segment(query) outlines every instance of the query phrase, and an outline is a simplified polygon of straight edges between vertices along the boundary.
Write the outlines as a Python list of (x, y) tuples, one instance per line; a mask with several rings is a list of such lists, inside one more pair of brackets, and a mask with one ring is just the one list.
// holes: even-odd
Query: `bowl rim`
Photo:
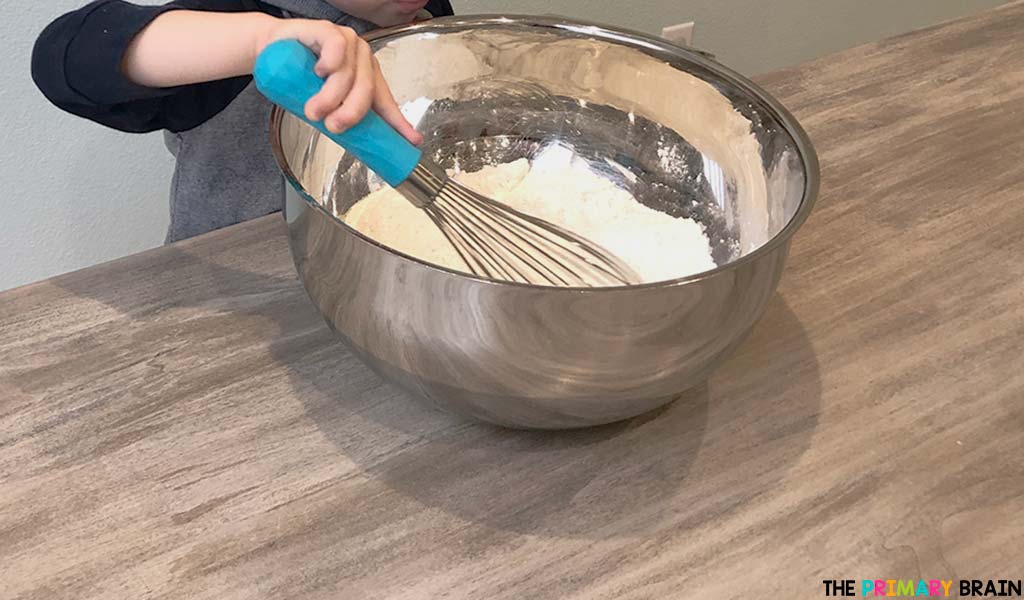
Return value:
[(326, 209), (308, 193), (298, 181), (285, 158), (279, 135), (285, 112), (280, 106), (273, 106), (269, 128), (271, 147), (279, 167), (288, 183), (309, 204), (364, 241), (388, 253), (426, 268), (481, 284), (568, 293), (606, 293), (681, 286), (711, 278), (770, 254), (788, 242), (807, 219), (817, 201), (820, 188), (820, 167), (816, 151), (807, 133), (792, 114), (764, 89), (748, 78), (718, 62), (702, 51), (680, 46), (642, 32), (587, 21), (554, 16), (481, 14), (481, 15), (441, 17), (367, 32), (361, 37), (372, 43), (417, 33), (449, 33), (471, 29), (519, 26), (569, 31), (643, 50), (649, 55), (669, 59), (683, 59), (710, 71), (748, 94), (762, 104), (793, 139), (803, 165), (805, 177), (804, 191), (796, 211), (785, 226), (750, 253), (715, 268), (675, 279), (631, 285), (589, 287), (551, 286), (494, 280), (431, 263), (391, 248), (363, 234)]

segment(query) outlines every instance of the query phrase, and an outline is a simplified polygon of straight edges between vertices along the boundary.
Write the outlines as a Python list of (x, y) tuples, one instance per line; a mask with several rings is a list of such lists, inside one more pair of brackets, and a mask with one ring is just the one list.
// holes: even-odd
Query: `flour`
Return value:
[[(387, 80), (398, 83), (391, 89), (402, 106), (421, 98), (501, 97), (505, 93), (494, 81), (539, 82), (547, 95), (577, 99), (581, 104), (613, 107), (676, 132), (705, 157), (706, 172), (721, 204), (726, 228), (735, 235), (736, 253), (741, 256), (757, 250), (784, 227), (789, 218), (777, 193), (801, 193), (790, 188), (799, 177), (788, 177), (784, 170), (766, 174), (761, 145), (754, 134), (755, 126), (712, 81), (706, 81), (671, 64), (653, 59), (646, 51), (602, 39), (573, 36), (561, 38), (552, 33), (486, 27), (454, 33), (413, 35), (393, 40), (376, 53)], [(665, 147), (661, 165), (682, 165), (674, 147)], [(413, 124), (418, 126), (423, 110), (406, 111)], [(692, 177), (698, 173), (678, 173), (678, 177)], [(429, 62), (415, 58), (430, 55)]]
[[(469, 188), (526, 213), (553, 223), (595, 242), (630, 265), (646, 283), (678, 278), (715, 268), (708, 241), (701, 225), (690, 219), (676, 218), (642, 205), (627, 191), (595, 173), (567, 149), (554, 146), (530, 163), (524, 159), (455, 175), (456, 179)], [(385, 186), (355, 204), (344, 217), (347, 224), (379, 243), (427, 262), (466, 272), (469, 268), (427, 215), (395, 191)]]

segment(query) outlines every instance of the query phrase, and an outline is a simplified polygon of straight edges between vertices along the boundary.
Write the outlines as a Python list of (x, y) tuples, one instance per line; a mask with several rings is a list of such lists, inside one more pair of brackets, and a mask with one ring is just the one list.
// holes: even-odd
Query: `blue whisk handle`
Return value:
[(271, 101), (310, 124), (330, 139), (350, 152), (391, 186), (397, 186), (407, 179), (421, 159), (422, 152), (404, 138), (372, 110), (357, 124), (340, 134), (329, 131), (322, 121), (313, 122), (305, 117), (305, 104), (321, 90), (325, 80), (315, 74), (316, 55), (297, 40), (279, 40), (268, 45), (257, 58), (254, 70), (254, 77), (258, 90)]

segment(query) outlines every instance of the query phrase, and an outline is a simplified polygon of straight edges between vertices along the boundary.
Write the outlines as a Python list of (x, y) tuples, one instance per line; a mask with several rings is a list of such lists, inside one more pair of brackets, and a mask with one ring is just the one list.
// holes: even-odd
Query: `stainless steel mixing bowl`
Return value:
[(402, 109), (426, 136), (425, 151), (444, 166), (468, 170), (516, 159), (570, 154), (658, 211), (700, 220), (710, 237), (717, 269), (673, 281), (630, 287), (590, 289), (547, 288), (489, 281), (433, 266), (385, 248), (343, 224), (344, 211), (381, 184), (363, 166), (302, 122), (277, 110), (272, 120), (273, 148), (290, 186), (285, 212), (295, 264), (309, 295), (333, 329), (377, 373), (416, 395), (463, 415), (510, 427), (573, 428), (613, 422), (654, 410), (705, 379), (735, 349), (761, 315), (780, 278), (791, 238), (810, 211), (817, 194), (818, 166), (810, 141), (791, 115), (756, 85), (703, 55), (640, 34), (593, 25), (538, 17), (476, 17), (442, 19), (374, 33), (368, 36)]

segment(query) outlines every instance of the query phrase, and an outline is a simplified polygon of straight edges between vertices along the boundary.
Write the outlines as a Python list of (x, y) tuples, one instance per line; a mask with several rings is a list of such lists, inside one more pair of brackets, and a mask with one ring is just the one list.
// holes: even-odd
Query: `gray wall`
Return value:
[(85, 5), (85, 0), (47, 0), (39, 2), (20, 2), (18, 10), (7, 10), (0, 22), (0, 47), (8, 58), (4, 69), (0, 70), (0, 113), (3, 117), (3, 142), (0, 146), (0, 178), (5, 190), (0, 217), (0, 290), (130, 254), (161, 244), (168, 221), (167, 188), (173, 164), (159, 135), (133, 136), (117, 133), (63, 113), (49, 105), (32, 84), (29, 67), (31, 51), (36, 35), (59, 13)]
[(459, 13), (483, 13), (556, 14), (612, 24), (622, 27), (658, 34), (664, 26), (691, 21), (696, 22), (693, 45), (713, 52), (726, 64), (748, 75), (758, 74), (863, 43), (880, 39), (1005, 3), (1005, 0), (452, 0)]
[[(0, 21), (0, 40), (10, 66), (0, 72), (0, 110), (5, 122), (0, 155), (0, 177), (6, 189), (0, 221), (0, 290), (147, 249), (161, 244), (167, 222), (166, 195), (172, 164), (158, 135), (132, 136), (115, 133), (61, 113), (49, 106), (33, 87), (29, 75), (29, 57), (34, 36), (58, 13), (82, 5), (85, 0), (48, 0), (44, 2), (23, 2)], [(751, 75), (999, 4), (998, 0), (661, 0), (454, 0), (460, 13), (557, 13), (658, 34), (664, 25), (696, 21), (695, 45), (716, 53), (723, 62)]]

